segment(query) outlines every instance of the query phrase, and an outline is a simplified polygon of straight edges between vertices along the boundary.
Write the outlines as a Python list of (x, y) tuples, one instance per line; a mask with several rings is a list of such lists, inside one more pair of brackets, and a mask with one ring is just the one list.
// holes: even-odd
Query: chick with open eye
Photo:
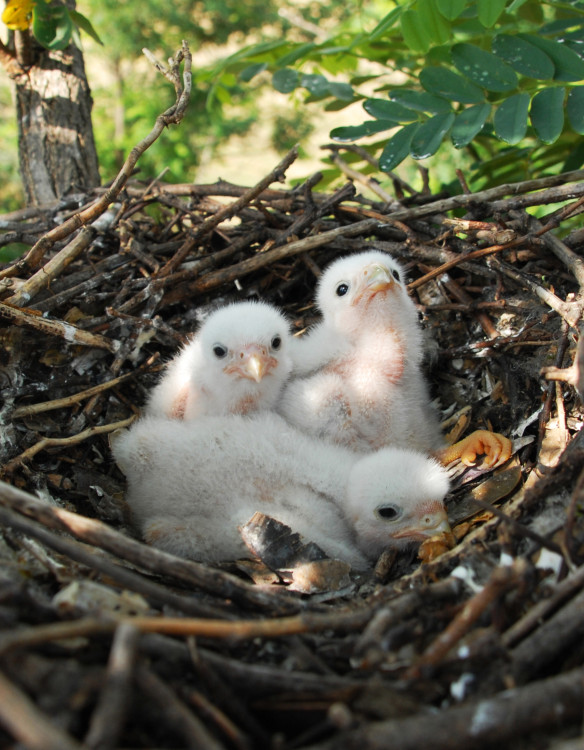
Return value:
[(512, 450), (511, 441), (499, 434), (479, 430), (453, 446), (445, 447), (436, 412), (432, 406), (423, 369), (423, 336), (414, 302), (409, 297), (401, 264), (386, 253), (374, 250), (343, 257), (334, 262), (325, 270), (318, 284), (317, 304), (322, 314), (322, 321), (304, 337), (293, 341), (292, 354), (294, 362), (293, 376), (284, 389), (278, 410), (289, 422), (309, 434), (323, 437), (361, 452), (397, 445), (435, 455), (446, 463), (460, 457), (464, 463), (473, 463), (478, 453), (486, 453), (486, 463), (493, 465), (506, 461)]
[(258, 410), (274, 408), (292, 365), (289, 353), (290, 339), (289, 324), (277, 308), (267, 303), (258, 301), (247, 301), (229, 304), (212, 312), (192, 339), (169, 364), (160, 381), (152, 391), (145, 407), (145, 415), (190, 420), (204, 415), (245, 414)]
[(450, 530), (443, 502), (449, 485), (447, 473), (435, 460), (417, 452), (388, 448), (364, 457), (338, 445), (303, 434), (273, 412), (265, 411), (246, 416), (203, 417), (190, 422), (146, 417), (113, 441), (113, 453), (128, 481), (126, 498), (136, 527), (147, 542), (169, 552), (200, 561), (213, 562), (232, 560), (248, 555), (238, 529), (258, 511), (274, 518), (317, 545), (330, 557), (342, 560), (359, 570), (369, 568), (385, 548), (405, 546)]

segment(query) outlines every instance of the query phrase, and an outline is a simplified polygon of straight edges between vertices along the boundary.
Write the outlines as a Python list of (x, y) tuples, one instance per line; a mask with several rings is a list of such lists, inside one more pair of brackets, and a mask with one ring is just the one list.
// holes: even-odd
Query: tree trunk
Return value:
[(99, 184), (100, 180), (91, 120), (92, 99), (86, 77), (82, 52), (72, 44), (65, 51), (50, 51), (40, 48), (31, 40), (34, 47), (34, 62), (30, 67), (25, 64), (23, 72), (12, 76), (15, 83), (20, 170), (28, 205), (37, 205), (49, 202), (69, 193), (86, 190)]

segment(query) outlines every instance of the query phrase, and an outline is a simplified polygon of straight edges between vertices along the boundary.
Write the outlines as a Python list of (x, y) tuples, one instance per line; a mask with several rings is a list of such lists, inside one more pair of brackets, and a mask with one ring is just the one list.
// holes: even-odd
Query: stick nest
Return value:
[[(332, 195), (313, 191), (318, 175), (293, 188), (283, 185), (287, 159), (258, 186), (127, 184), (107, 213), (63, 239), (57, 229), (102, 195), (75, 196), (50, 209), (3, 217), (1, 243), (18, 240), (38, 249), (0, 271), (0, 394), (0, 459), (3, 482), (0, 486), (0, 745), (17, 741), (28, 747), (363, 748), (573, 747), (569, 739), (579, 736), (584, 702), (584, 570), (582, 394), (578, 324), (582, 317), (583, 233), (572, 218), (580, 212), (584, 173), (575, 173), (454, 196), (417, 192), (396, 178), (394, 195), (365, 198), (350, 182)], [(110, 456), (108, 435), (135, 419), (162, 367), (215, 304), (258, 297), (283, 307), (299, 334), (318, 319), (312, 297), (319, 271), (337, 256), (369, 248), (386, 250), (403, 262), (429, 340), (428, 376), (452, 441), (471, 429), (493, 429), (515, 439), (516, 456), (498, 472), (458, 471), (447, 503), (457, 544), (450, 550), (435, 544), (403, 556), (384, 555), (373, 572), (342, 581), (325, 575), (309, 596), (292, 570), (288, 578), (256, 561), (214, 568), (175, 558), (142, 544), (132, 531), (124, 501), (124, 478)], [(540, 206), (537, 220), (524, 209)]]

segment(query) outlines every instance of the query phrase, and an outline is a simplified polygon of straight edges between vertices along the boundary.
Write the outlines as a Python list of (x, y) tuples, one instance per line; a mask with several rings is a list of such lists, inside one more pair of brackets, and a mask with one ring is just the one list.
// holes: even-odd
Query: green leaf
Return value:
[(393, 102), (397, 102), (405, 107), (419, 112), (435, 114), (451, 112), (451, 105), (444, 99), (425, 92), (414, 91), (407, 89), (394, 89), (389, 91), (389, 97)]
[(398, 7), (388, 13), (378, 24), (369, 35), (369, 41), (373, 42), (384, 36), (387, 31), (394, 26), (402, 13), (402, 8)]
[(449, 20), (453, 20), (459, 17), (466, 5), (466, 0), (437, 0), (437, 7), (440, 13)]
[(272, 84), (275, 89), (281, 93), (288, 94), (295, 90), (300, 84), (300, 76), (297, 70), (289, 68), (283, 68), (274, 72), (272, 79)]
[(478, 18), (481, 24), (487, 28), (491, 28), (495, 23), (505, 8), (506, 0), (478, 0)]
[(491, 105), (485, 102), (465, 109), (457, 115), (451, 130), (451, 137), (453, 144), (456, 148), (461, 148), (469, 144), (482, 129), (491, 111)]
[(439, 11), (436, 4), (436, 0), (418, 0), (417, 4), (419, 17), (428, 30), (433, 43), (438, 45), (447, 43), (450, 39), (450, 25), (446, 22), (444, 17)]
[(505, 100), (498, 108), (495, 113), (493, 121), (494, 126), (497, 136), (509, 144), (514, 145), (524, 138), (527, 128), (528, 112), (530, 97), (525, 91), (514, 95)]
[(526, 40), (516, 36), (501, 34), (495, 37), (492, 42), (492, 52), (506, 62), (517, 72), (525, 76), (541, 80), (553, 80), (555, 69), (554, 63), (546, 53)]
[(568, 96), (566, 108), (568, 119), (574, 131), (580, 134), (584, 134), (584, 86), (576, 86), (571, 89)]
[(422, 21), (418, 12), (408, 9), (402, 15), (400, 21), (401, 32), (405, 43), (412, 51), (426, 53), (429, 49), (432, 42), (431, 36), (426, 26)]
[(407, 123), (417, 120), (418, 115), (413, 110), (395, 102), (382, 99), (367, 99), (363, 104), (365, 111), (374, 118), (393, 121), (396, 123)]
[(579, 81), (584, 79), (584, 60), (575, 52), (567, 46), (559, 42), (546, 39), (530, 34), (520, 34), (519, 37), (537, 47), (550, 57), (554, 64), (555, 68), (554, 80), (563, 81)]
[(69, 9), (69, 15), (74, 24), (80, 29), (86, 33), (98, 43), (103, 46), (103, 43), (93, 26), (87, 17), (86, 17), (78, 11)]
[(451, 53), (453, 64), (462, 74), (478, 85), (490, 91), (497, 92), (506, 92), (515, 89), (518, 83), (517, 75), (511, 67), (494, 55), (472, 44), (466, 43), (460, 43), (453, 46)]
[(276, 65), (281, 68), (287, 67), (291, 65), (299, 59), (311, 52), (317, 46), (313, 43), (310, 42), (302, 44), (297, 44), (293, 46), (292, 50), (281, 57), (276, 61)]
[(329, 82), (324, 76), (316, 74), (303, 74), (300, 79), (300, 85), (308, 90), (314, 97), (322, 97), (329, 94)]
[(379, 158), (379, 166), (382, 171), (389, 172), (402, 162), (408, 156), (412, 139), (418, 128), (420, 127), (418, 123), (414, 123), (405, 126), (395, 133), (385, 146)]
[(411, 156), (416, 159), (422, 159), (433, 155), (438, 149), (444, 137), (448, 132), (454, 123), (455, 117), (454, 113), (436, 115), (419, 126), (411, 141), (410, 150)]
[(419, 79), (421, 84), (425, 90), (432, 94), (454, 101), (465, 103), (477, 103), (484, 100), (483, 91), (467, 79), (460, 75), (446, 68), (438, 66), (432, 66), (423, 69), (420, 74)]
[(393, 121), (375, 120), (369, 120), (357, 126), (344, 126), (333, 129), (330, 133), (330, 137), (334, 140), (340, 142), (349, 142), (377, 133), (395, 128), (397, 124)]
[(239, 74), (239, 79), (244, 82), (248, 82), (252, 80), (255, 76), (264, 71), (268, 67), (267, 63), (256, 63), (248, 66), (242, 70)]
[(347, 83), (341, 82), (329, 82), (329, 90), (331, 95), (344, 102), (348, 102), (352, 101), (355, 97), (354, 91), (351, 85)]
[(565, 90), (562, 86), (561, 88), (549, 88), (536, 93), (532, 100), (530, 110), (530, 116), (532, 124), (539, 138), (545, 143), (551, 143), (555, 142), (562, 132), (564, 123), (564, 106)]
[(66, 7), (62, 6), (50, 5), (42, 0), (37, 0), (32, 15), (33, 19), (32, 24), (33, 34), (36, 40), (44, 47), (48, 49), (57, 50), (63, 49), (67, 47), (71, 40), (73, 24)]

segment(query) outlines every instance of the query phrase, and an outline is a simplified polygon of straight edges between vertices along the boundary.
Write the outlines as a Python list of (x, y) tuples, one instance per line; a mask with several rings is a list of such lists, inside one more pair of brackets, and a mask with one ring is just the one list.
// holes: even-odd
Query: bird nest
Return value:
[[(584, 573), (582, 381), (577, 345), (584, 279), (584, 232), (574, 228), (584, 193), (583, 171), (470, 193), (462, 180), (459, 195), (420, 193), (396, 178), (391, 197), (366, 177), (331, 194), (316, 193), (317, 175), (291, 188), (284, 181), (292, 153), (256, 187), (129, 182), (106, 214), (65, 237), (61, 231), (103, 197), (104, 190), (65, 200), (51, 209), (3, 217), (2, 245), (15, 240), (35, 247), (0, 273), (0, 390), (3, 402), (0, 412), (0, 595), (0, 744), (48, 748), (354, 748), (579, 747), (584, 700)], [(110, 456), (109, 436), (136, 418), (163, 366), (213, 306), (228, 301), (261, 297), (283, 308), (299, 335), (319, 318), (312, 300), (317, 277), (331, 259), (368, 248), (385, 250), (402, 262), (429, 341), (428, 378), (450, 441), (478, 428), (498, 430), (514, 440), (514, 457), (498, 470), (453, 468), (453, 489), (446, 500), (455, 542), (431, 541), (420, 550), (383, 555), (373, 571), (341, 579), (323, 569), (316, 581), (257, 552), (255, 560), (210, 566), (177, 558), (141, 543), (132, 529), (124, 501), (124, 477)]]

